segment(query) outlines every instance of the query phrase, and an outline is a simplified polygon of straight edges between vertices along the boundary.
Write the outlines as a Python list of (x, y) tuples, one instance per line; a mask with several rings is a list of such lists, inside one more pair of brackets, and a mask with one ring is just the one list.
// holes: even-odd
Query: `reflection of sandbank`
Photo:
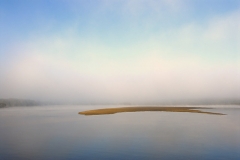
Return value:
[(86, 115), (96, 115), (109, 114), (113, 114), (123, 112), (134, 112), (151, 111), (157, 111), (174, 112), (182, 112), (199, 113), (207, 114), (220, 115), (226, 115), (221, 113), (208, 112), (202, 111), (198, 109), (210, 109), (212, 108), (194, 107), (123, 107), (121, 108), (109, 108), (101, 109), (91, 110), (80, 112), (79, 113), (79, 114)]

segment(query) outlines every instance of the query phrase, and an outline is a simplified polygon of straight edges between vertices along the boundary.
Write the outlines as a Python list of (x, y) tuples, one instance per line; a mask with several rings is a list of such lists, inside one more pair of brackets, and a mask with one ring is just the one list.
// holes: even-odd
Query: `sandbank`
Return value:
[(123, 107), (119, 108), (106, 108), (102, 109), (90, 110), (79, 112), (79, 114), (84, 115), (99, 115), (112, 114), (126, 112), (137, 112), (152, 111), (156, 111), (173, 112), (181, 112), (198, 113), (206, 114), (219, 115), (224, 115), (226, 114), (211, 112), (202, 111), (199, 109), (210, 109), (212, 108), (196, 107)]

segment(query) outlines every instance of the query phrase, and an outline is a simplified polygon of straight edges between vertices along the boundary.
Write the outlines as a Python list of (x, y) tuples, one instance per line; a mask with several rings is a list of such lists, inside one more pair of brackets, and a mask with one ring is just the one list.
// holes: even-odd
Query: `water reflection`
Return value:
[[(213, 116), (209, 114), (194, 114), (186, 112), (140, 112), (136, 114), (129, 112), (122, 114), (95, 116), (80, 116), (76, 114), (79, 110), (82, 111), (89, 109), (97, 109), (93, 106), (72, 106), (58, 107), (11, 108), (0, 110), (0, 159), (8, 160), (9, 159), (235, 159), (240, 159), (240, 109), (212, 109), (213, 112), (227, 114), (224, 116)], [(104, 108), (107, 106), (101, 106), (100, 108)]]

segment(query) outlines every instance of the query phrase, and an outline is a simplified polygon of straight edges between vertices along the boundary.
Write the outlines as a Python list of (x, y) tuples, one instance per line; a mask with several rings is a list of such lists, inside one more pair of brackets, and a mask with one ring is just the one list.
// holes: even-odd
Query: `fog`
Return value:
[(90, 60), (88, 65), (82, 64), (78, 66), (74, 66), (72, 61), (69, 62), (64, 59), (53, 59), (35, 54), (31, 54), (16, 58), (6, 65), (1, 70), (0, 89), (1, 87), (0, 98), (15, 98), (64, 103), (95, 104), (107, 103), (134, 104), (159, 104), (167, 102), (192, 101), (213, 100), (239, 100), (240, 94), (240, 75), (239, 69), (236, 64), (230, 65), (214, 65), (204, 63), (195, 59), (185, 59), (169, 60), (159, 57), (144, 56), (140, 58), (135, 58), (118, 61), (98, 57)]

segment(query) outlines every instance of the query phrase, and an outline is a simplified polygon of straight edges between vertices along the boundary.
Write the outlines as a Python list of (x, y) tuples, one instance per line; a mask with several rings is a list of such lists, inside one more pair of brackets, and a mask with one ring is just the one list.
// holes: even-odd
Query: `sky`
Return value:
[(239, 99), (240, 95), (240, 0), (234, 0), (50, 0), (0, 0), (0, 98), (15, 98), (53, 101), (87, 103), (136, 103), (136, 104), (168, 101), (214, 99)]

